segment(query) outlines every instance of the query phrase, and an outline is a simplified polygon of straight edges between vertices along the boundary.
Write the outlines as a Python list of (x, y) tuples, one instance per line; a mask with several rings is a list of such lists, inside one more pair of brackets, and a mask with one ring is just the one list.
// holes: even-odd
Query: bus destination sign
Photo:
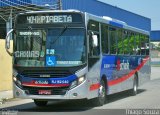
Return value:
[(82, 15), (77, 13), (53, 13), (55, 14), (51, 13), (44, 13), (42, 14), (35, 14), (19, 15), (17, 18), (17, 24), (39, 24), (37, 25), (42, 24), (56, 24), (71, 23), (81, 23), (83, 22)]
[(52, 16), (27, 16), (27, 23), (30, 24), (44, 24), (59, 23), (72, 23), (72, 15), (56, 15)]

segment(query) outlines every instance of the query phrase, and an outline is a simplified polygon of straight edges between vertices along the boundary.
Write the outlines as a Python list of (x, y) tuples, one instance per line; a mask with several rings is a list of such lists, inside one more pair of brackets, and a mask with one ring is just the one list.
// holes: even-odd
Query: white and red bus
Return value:
[[(13, 85), (14, 97), (21, 98), (33, 99), (37, 106), (45, 106), (49, 100), (56, 100), (93, 99), (96, 105), (103, 105), (107, 98), (105, 96), (130, 89), (132, 95), (136, 95), (138, 86), (144, 83), (150, 79), (151, 68), (150, 63), (149, 37), (149, 32), (127, 25), (125, 22), (119, 21), (106, 16), (102, 17), (74, 10), (69, 10), (63, 11), (37, 11), (22, 13), (18, 14), (15, 20), (15, 27), (7, 34), (6, 41), (6, 50), (13, 58)], [(13, 52), (9, 52), (10, 44), (10, 34), (13, 33)]]

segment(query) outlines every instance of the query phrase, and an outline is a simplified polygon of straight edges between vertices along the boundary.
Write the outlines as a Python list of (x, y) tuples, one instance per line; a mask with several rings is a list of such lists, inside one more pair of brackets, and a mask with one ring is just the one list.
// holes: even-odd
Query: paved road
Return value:
[[(53, 115), (54, 114), (63, 114), (63, 113), (71, 115), (77, 113), (93, 114), (98, 114), (101, 109), (102, 112), (102, 109), (105, 110), (112, 112), (116, 112), (115, 110), (113, 111), (113, 109), (160, 109), (160, 101), (159, 97), (160, 93), (160, 67), (152, 67), (152, 70), (151, 81), (147, 83), (140, 87), (139, 86), (139, 91), (137, 96), (129, 96), (128, 92), (124, 92), (112, 95), (108, 97), (109, 101), (108, 103), (103, 106), (99, 107), (94, 107), (89, 103), (84, 100), (78, 101), (72, 101), (62, 102), (58, 103), (54, 102), (49, 103), (47, 106), (42, 108), (38, 107), (35, 106), (32, 100), (28, 100), (16, 99), (9, 101), (2, 105), (0, 105), (0, 108), (4, 110), (1, 111), (9, 110), (12, 110), (20, 112), (30, 112), (48, 112)], [(40, 113), (37, 113), (37, 114), (41, 114)], [(45, 113), (41, 113), (42, 114), (44, 114)]]

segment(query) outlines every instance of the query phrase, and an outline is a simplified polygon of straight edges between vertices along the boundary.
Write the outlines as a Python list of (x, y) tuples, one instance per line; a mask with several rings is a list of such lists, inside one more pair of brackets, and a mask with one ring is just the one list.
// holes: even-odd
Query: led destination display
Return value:
[(82, 20), (82, 15), (77, 13), (78, 14), (74, 13), (53, 13), (55, 14), (51, 13), (53, 14), (36, 14), (22, 15), (18, 16), (17, 20), (17, 24), (48, 24), (63, 23), (80, 23), (84, 22)]

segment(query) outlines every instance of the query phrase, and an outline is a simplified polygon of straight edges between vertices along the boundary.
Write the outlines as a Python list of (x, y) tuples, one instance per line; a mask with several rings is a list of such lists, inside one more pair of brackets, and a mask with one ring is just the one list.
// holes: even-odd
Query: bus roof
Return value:
[(102, 22), (103, 23), (109, 24), (110, 25), (115, 26), (119, 28), (128, 29), (126, 30), (134, 31), (138, 33), (147, 34), (145, 35), (150, 35), (150, 32), (144, 30), (131, 26), (130, 26), (126, 23), (122, 21), (115, 19), (114, 19), (110, 17), (104, 16), (102, 17), (98, 16), (88, 13), (86, 13), (88, 19), (89, 19)]
[(23, 13), (20, 13), (20, 15), (23, 14), (32, 14), (47, 13), (61, 12), (68, 13), (72, 13), (72, 12), (85, 14), (87, 19), (89, 19), (102, 22), (103, 23), (105, 23), (119, 28), (123, 28), (131, 31), (135, 31), (135, 32), (144, 34), (149, 35), (150, 35), (150, 32), (144, 30), (131, 26), (130, 26), (126, 23), (122, 21), (106, 16), (102, 16), (101, 18), (101, 16), (97, 16), (86, 12), (82, 12), (78, 10), (70, 9), (66, 10), (52, 10), (36, 11), (31, 11)]

